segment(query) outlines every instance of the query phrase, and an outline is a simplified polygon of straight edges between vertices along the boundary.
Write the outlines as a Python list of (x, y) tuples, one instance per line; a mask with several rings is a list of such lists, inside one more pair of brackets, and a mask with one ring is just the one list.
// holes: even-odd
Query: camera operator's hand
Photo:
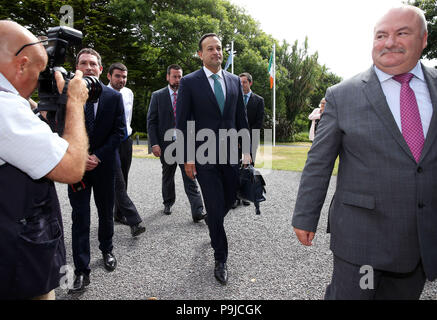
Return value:
[[(66, 153), (56, 167), (45, 176), (54, 181), (72, 184), (80, 181), (84, 174), (88, 157), (88, 137), (85, 129), (84, 106), (88, 97), (88, 91), (82, 77), (82, 72), (78, 70), (74, 78), (70, 80), (67, 92), (68, 97), (66, 106), (65, 127), (64, 132), (62, 137), (69, 143)], [(57, 71), (55, 75), (58, 91), (62, 93), (65, 83), (61, 73)]]
[[(69, 83), (67, 92), (68, 100), (72, 99), (78, 101), (73, 101), (84, 106), (88, 97), (88, 90), (85, 84), (82, 80), (83, 74), (80, 70), (77, 70), (73, 79), (71, 79)], [(62, 93), (65, 84), (65, 80), (63, 78), (62, 74), (58, 71), (55, 72), (55, 77), (59, 93)]]

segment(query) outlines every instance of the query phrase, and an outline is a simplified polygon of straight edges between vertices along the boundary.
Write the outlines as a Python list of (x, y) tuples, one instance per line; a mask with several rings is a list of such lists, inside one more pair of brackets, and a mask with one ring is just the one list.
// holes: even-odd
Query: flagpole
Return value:
[(232, 60), (231, 67), (231, 73), (234, 74), (234, 42), (232, 39), (231, 46), (231, 52), (232, 58), (231, 62)]
[(273, 72), (273, 76), (274, 74), (273, 81), (273, 145), (275, 148), (276, 134), (276, 129), (275, 131), (276, 125), (276, 65), (275, 58), (276, 54), (275, 51), (276, 47), (274, 42), (273, 47), (273, 66), (272, 64)]

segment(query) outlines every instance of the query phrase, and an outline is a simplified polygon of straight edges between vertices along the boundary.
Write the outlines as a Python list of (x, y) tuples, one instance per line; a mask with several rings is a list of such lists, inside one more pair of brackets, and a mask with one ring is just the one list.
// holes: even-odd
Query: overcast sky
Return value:
[[(371, 54), (374, 23), (391, 7), (402, 5), (402, 0), (267, 0), (229, 0), (233, 3), (245, 9), (246, 13), (259, 22), (262, 30), (281, 42), (284, 38), (288, 43), (293, 44), (296, 39), (301, 45), (307, 35), (310, 53), (318, 51), (319, 55), (319, 63), (323, 64), (336, 74), (344, 78), (348, 78), (369, 68), (372, 64)], [(437, 66), (437, 61), (426, 61), (426, 65)]]

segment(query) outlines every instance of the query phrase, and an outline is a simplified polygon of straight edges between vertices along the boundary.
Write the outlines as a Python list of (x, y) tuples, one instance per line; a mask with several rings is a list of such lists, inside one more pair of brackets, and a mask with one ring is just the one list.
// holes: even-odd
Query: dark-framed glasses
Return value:
[(41, 43), (45, 46), (48, 44), (48, 38), (45, 36), (39, 36), (38, 39), (39, 41), (33, 43), (29, 43), (24, 45), (19, 49), (15, 55), (16, 56), (25, 48), (29, 46), (35, 45)]

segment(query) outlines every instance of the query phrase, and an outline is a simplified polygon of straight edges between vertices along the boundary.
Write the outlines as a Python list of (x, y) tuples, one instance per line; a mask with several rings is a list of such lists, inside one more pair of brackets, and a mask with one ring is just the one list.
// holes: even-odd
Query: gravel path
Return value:
[[(104, 269), (97, 239), (97, 213), (93, 200), (91, 215), (91, 284), (83, 294), (68, 295), (65, 289), (56, 289), (57, 299), (103, 300), (110, 299), (159, 299), (226, 300), (230, 299), (249, 300), (255, 299), (266, 300), (323, 299), (325, 289), (330, 280), (332, 269), (332, 254), (329, 248), (329, 235), (325, 232), (328, 206), (333, 195), (336, 179), (332, 177), (313, 247), (308, 248), (299, 244), (292, 231), (291, 218), (301, 174), (296, 172), (274, 171), (264, 177), (267, 184), (267, 201), (261, 204), (261, 215), (257, 217), (253, 206), (240, 207), (228, 213), (225, 223), (229, 246), (228, 268), (229, 272), (228, 286), (219, 285), (213, 275), (214, 260), (207, 227), (203, 222), (196, 224), (192, 222), (187, 198), (184, 192), (180, 170), (176, 175), (177, 199), (170, 216), (162, 214), (161, 181), (161, 165), (159, 160), (134, 158), (130, 172), (128, 192), (144, 221), (147, 229), (145, 233), (132, 239), (129, 227), (115, 223), (114, 252), (118, 260), (117, 269), (111, 274)], [(71, 247), (71, 211), (65, 185), (56, 184), (63, 214), (68, 265), (73, 266)], [(428, 282), (421, 299), (437, 299), (437, 282)]]

